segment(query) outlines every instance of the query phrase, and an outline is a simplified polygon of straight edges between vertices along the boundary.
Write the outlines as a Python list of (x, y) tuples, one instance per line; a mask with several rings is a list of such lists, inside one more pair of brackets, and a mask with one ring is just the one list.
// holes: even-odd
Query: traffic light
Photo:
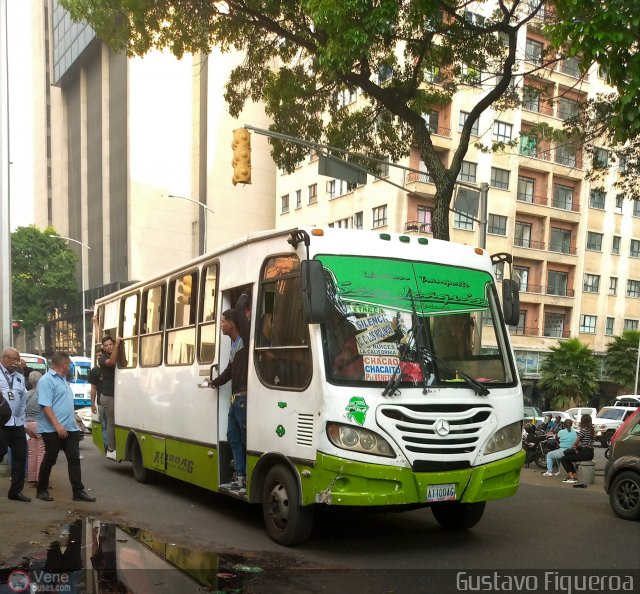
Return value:
[(233, 169), (233, 174), (232, 181), (233, 185), (240, 183), (247, 184), (251, 184), (251, 136), (249, 131), (244, 128), (233, 129), (233, 143), (232, 141), (233, 157), (232, 163)]

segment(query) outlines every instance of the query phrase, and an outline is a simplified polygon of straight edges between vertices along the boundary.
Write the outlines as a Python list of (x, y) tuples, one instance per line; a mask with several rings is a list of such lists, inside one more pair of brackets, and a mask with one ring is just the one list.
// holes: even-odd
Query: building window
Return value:
[(512, 125), (501, 121), (495, 121), (494, 124), (492, 137), (494, 141), (499, 142), (510, 142), (512, 137)]
[(638, 330), (639, 324), (638, 320), (626, 319), (625, 318), (623, 325), (623, 330)]
[(384, 178), (389, 177), (390, 171), (389, 157), (386, 157), (386, 162), (384, 163), (379, 163), (377, 164), (378, 170), (378, 177), (380, 178)]
[(628, 297), (636, 298), (640, 297), (640, 280), (632, 280), (630, 278), (627, 282), (627, 286), (626, 295)]
[(609, 153), (606, 149), (600, 148), (596, 148), (594, 152), (593, 159), (593, 163), (594, 167), (601, 168), (607, 168), (609, 161)]
[(562, 337), (564, 333), (564, 324), (565, 318), (564, 314), (554, 313), (546, 313), (544, 320), (544, 336), (551, 337)]
[(597, 316), (589, 315), (581, 315), (580, 320), (580, 327), (579, 331), (582, 333), (595, 333), (596, 327)]
[(378, 84), (382, 84), (389, 81), (393, 78), (393, 68), (388, 65), (384, 65), (378, 68)]
[(424, 232), (431, 233), (432, 231), (432, 221), (433, 209), (428, 207), (419, 205), (417, 208), (418, 221), (419, 225), (419, 230)]
[(559, 102), (558, 113), (558, 117), (562, 120), (566, 120), (577, 116), (579, 112), (579, 104), (577, 101), (565, 98), (560, 98)]
[(547, 294), (551, 295), (566, 296), (568, 295), (568, 273), (566, 272), (549, 270), (547, 274)]
[(281, 196), (281, 212), (282, 214), (290, 212), (289, 211), (289, 194), (286, 194)]
[(509, 187), (510, 171), (493, 167), (491, 169), (491, 186), (496, 188), (503, 189), (508, 189)]
[(387, 205), (377, 207), (373, 208), (372, 212), (373, 216), (373, 228), (378, 228), (387, 225)]
[(481, 82), (481, 71), (477, 67), (463, 63), (461, 71), (461, 77), (463, 84), (467, 84), (471, 86), (479, 86)]
[(493, 268), (494, 274), (496, 281), (501, 282), (504, 278), (504, 262), (498, 262), (494, 264), (493, 263)]
[(618, 277), (610, 277), (609, 282), (608, 295), (613, 296), (617, 294)]
[(427, 113), (423, 113), (422, 116), (427, 126), (428, 131), (433, 134), (438, 134), (438, 126), (439, 112), (435, 111), (432, 111)]
[(515, 230), (514, 245), (521, 247), (527, 248), (531, 248), (531, 235), (532, 225), (529, 223), (525, 223), (516, 221), (515, 226)]
[[(470, 112), (461, 111), (459, 115), (459, 130), (461, 132), (463, 127), (466, 122)], [(475, 136), (479, 136), (479, 118), (478, 118), (471, 129), (471, 135)]]
[(317, 202), (317, 184), (313, 184), (308, 186), (308, 204), (312, 204)]
[(553, 189), (553, 207), (560, 208), (566, 210), (573, 210), (573, 187), (559, 184), (554, 184)]
[(523, 292), (528, 292), (529, 287), (528, 285), (529, 267), (513, 265), (513, 279), (518, 281), (519, 285), (519, 290)]
[(564, 59), (561, 65), (561, 71), (565, 74), (574, 78), (579, 78), (581, 74), (580, 68), (579, 64), (580, 58), (576, 56), (571, 56)]
[(543, 44), (539, 42), (532, 39), (527, 39), (525, 49), (525, 59), (530, 62), (540, 65), (542, 64), (543, 48)]
[(487, 233), (492, 234), (506, 236), (507, 218), (508, 217), (499, 215), (489, 214), (488, 219), (488, 228)]
[(424, 81), (431, 84), (439, 84), (442, 82), (443, 78), (441, 74), (439, 66), (430, 66), (432, 67), (427, 67), (423, 69), (424, 77)]
[(523, 92), (523, 108), (526, 110), (532, 111), (537, 113), (540, 112), (540, 90), (534, 87), (525, 86)]
[(612, 336), (614, 332), (614, 318), (612, 317), (606, 317), (605, 335), (610, 336)]
[(559, 164), (564, 165), (568, 167), (575, 167), (577, 162), (577, 152), (575, 148), (571, 146), (561, 145), (563, 146), (557, 146), (555, 152), (555, 162)]
[(621, 237), (619, 236), (613, 236), (612, 241), (612, 248), (611, 253), (615, 255), (621, 254), (620, 253), (620, 249)]
[(615, 199), (615, 209), (614, 209), (616, 213), (621, 214), (623, 209), (623, 196), (616, 196)]
[(337, 99), (339, 107), (343, 107), (351, 104), (355, 102), (357, 98), (357, 94), (355, 89), (343, 89), (337, 93)]
[(357, 229), (362, 230), (363, 228), (363, 213), (361, 210), (360, 212), (356, 212), (354, 216), (354, 228)]
[(326, 186), (326, 190), (328, 197), (329, 201), (336, 197), (336, 180), (328, 180)]
[(518, 185), (517, 200), (525, 202), (532, 203), (534, 198), (535, 184), (535, 179), (522, 176), (519, 176), (518, 181)]
[(537, 157), (537, 139), (533, 136), (528, 135), (525, 133), (521, 133), (520, 140), (520, 144), (519, 153), (524, 156), (531, 157)]
[(632, 216), (636, 217), (640, 217), (640, 199), (633, 199), (632, 202)]
[(296, 191), (296, 208), (301, 208), (301, 190), (299, 189), (297, 190)]
[(458, 176), (458, 181), (462, 181), (474, 183), (476, 182), (476, 177), (477, 165), (478, 164), (466, 161), (463, 161), (461, 167), (460, 172)]
[(603, 210), (605, 207), (605, 199), (606, 195), (604, 191), (600, 190), (591, 190), (590, 195), (589, 203), (590, 207)]
[(594, 232), (588, 232), (587, 237), (587, 244), (586, 249), (592, 251), (601, 251), (602, 247), (602, 242), (603, 234)]
[(468, 215), (464, 214), (460, 212), (454, 212), (454, 219), (453, 224), (454, 228), (464, 230), (474, 230), (474, 219)]
[(568, 230), (557, 228), (551, 228), (551, 232), (549, 250), (554, 252), (558, 252), (567, 254), (571, 253), (571, 232)]
[(636, 258), (640, 258), (640, 240), (631, 239), (630, 244), (630, 257)]
[(598, 293), (599, 291), (600, 275), (596, 275), (585, 273), (584, 276), (583, 291), (591, 293)]

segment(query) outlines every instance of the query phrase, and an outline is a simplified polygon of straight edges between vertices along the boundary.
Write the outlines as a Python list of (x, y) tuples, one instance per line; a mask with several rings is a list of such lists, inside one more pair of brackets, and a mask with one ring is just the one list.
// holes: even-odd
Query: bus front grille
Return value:
[(441, 405), (437, 404), (408, 404), (400, 405), (384, 404), (377, 409), (377, 423), (390, 434), (398, 437), (398, 443), (416, 471), (424, 471), (428, 468), (452, 469), (467, 466), (471, 454), (477, 450), (484, 426), (493, 414), (492, 407), (488, 405), (464, 404)]

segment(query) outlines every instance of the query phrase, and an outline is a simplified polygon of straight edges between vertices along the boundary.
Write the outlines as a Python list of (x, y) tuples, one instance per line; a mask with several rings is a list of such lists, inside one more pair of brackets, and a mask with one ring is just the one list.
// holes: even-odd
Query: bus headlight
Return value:
[(369, 430), (358, 427), (331, 422), (328, 422), (326, 427), (327, 435), (332, 444), (337, 447), (342, 449), (386, 457), (395, 457), (395, 453), (389, 443), (381, 436)]
[(491, 454), (514, 447), (521, 443), (522, 439), (522, 421), (517, 421), (498, 430), (491, 436), (484, 448), (484, 454)]

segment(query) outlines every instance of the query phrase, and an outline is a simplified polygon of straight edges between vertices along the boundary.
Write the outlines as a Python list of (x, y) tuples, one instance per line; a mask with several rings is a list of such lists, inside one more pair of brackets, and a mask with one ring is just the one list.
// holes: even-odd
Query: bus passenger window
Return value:
[(126, 297), (122, 300), (121, 307), (121, 315), (122, 315), (120, 336), (124, 339), (121, 349), (118, 354), (118, 367), (136, 367), (138, 359), (138, 294), (134, 294)]
[(198, 272), (194, 271), (175, 278), (170, 281), (169, 288), (167, 317), (166, 350), (165, 356), (167, 365), (189, 365), (193, 363), (195, 358), (195, 331), (197, 295), (198, 286), (197, 281)]
[(312, 367), (307, 325), (303, 316), (300, 298), (299, 259), (294, 255), (287, 255), (268, 258), (263, 268), (258, 307), (254, 357), (258, 374), (262, 382), (266, 385), (281, 388), (303, 389), (310, 383)]
[(198, 359), (200, 363), (213, 363), (215, 356), (216, 339), (218, 332), (216, 322), (217, 272), (217, 265), (213, 264), (203, 268), (202, 272), (201, 289), (201, 301), (199, 317), (198, 340)]
[(164, 318), (164, 307), (165, 285), (163, 284), (145, 290), (142, 297), (141, 316), (140, 366), (159, 366), (162, 361), (162, 339), (164, 326), (163, 322)]

